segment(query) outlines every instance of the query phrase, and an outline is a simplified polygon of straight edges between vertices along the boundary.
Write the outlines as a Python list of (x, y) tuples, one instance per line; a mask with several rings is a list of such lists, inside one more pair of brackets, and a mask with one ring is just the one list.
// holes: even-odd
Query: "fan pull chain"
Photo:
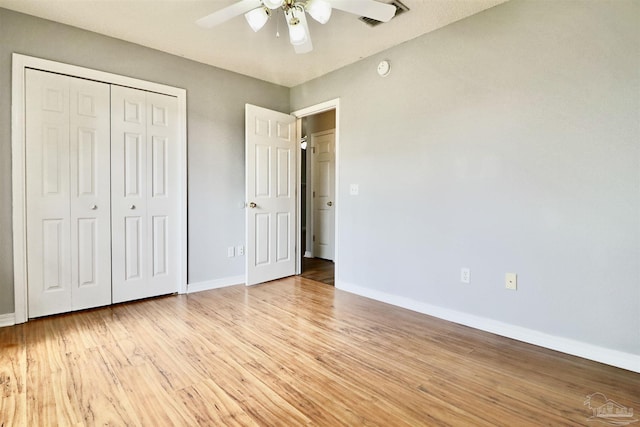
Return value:
[(277, 25), (276, 32), (276, 38), (279, 38), (280, 37), (279, 28), (279, 18), (278, 20), (276, 16), (276, 27)]

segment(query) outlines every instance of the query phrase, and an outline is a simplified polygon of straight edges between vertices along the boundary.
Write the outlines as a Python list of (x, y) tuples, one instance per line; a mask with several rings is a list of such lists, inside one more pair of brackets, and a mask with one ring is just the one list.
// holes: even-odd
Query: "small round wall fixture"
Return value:
[(380, 76), (385, 77), (390, 74), (390, 65), (389, 61), (385, 60), (384, 60), (379, 63), (377, 67), (377, 71)]

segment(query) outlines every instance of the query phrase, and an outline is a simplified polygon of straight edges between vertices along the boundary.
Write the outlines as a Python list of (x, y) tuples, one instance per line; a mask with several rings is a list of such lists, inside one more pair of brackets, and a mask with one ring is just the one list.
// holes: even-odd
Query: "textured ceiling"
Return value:
[[(234, 2), (236, 0), (0, 0), (1, 7), (59, 22), (135, 43), (284, 86), (291, 87), (307, 81), (501, 3), (507, 0), (401, 0), (411, 10), (382, 25), (371, 27), (358, 20), (357, 16), (334, 10), (330, 21), (324, 25), (308, 19), (314, 50), (302, 55), (295, 54), (288, 40), (286, 25), (282, 12), (276, 13), (259, 33), (253, 33), (242, 15), (211, 29), (204, 29), (195, 25), (195, 21)], [(275, 36), (279, 28), (280, 38)]]

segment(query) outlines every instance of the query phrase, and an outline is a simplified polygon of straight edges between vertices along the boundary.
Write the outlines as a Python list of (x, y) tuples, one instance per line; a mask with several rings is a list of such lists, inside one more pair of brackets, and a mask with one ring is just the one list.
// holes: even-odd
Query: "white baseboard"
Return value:
[(191, 293), (214, 289), (241, 284), (246, 282), (244, 274), (239, 276), (227, 277), (225, 278), (208, 281), (187, 284), (187, 293)]
[(606, 348), (566, 338), (560, 337), (486, 318), (462, 312), (431, 305), (408, 298), (390, 294), (352, 284), (337, 281), (336, 288), (345, 291), (442, 319), (524, 342), (617, 367), (640, 373), (640, 355), (636, 355)]
[(0, 327), (4, 327), (11, 326), (15, 325), (15, 314), (13, 313), (9, 313), (5, 314), (0, 314)]
[(304, 256), (306, 258), (313, 258), (313, 255), (311, 251), (305, 251)]

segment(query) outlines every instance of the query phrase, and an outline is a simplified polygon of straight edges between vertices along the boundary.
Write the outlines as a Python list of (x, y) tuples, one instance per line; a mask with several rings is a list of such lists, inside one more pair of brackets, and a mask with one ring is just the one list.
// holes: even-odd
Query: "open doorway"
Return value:
[(301, 131), (301, 187), (300, 198), (301, 240), (300, 263), (302, 276), (331, 285), (335, 285), (335, 244), (336, 236), (335, 229), (336, 155), (336, 109), (332, 109), (303, 117), (300, 123)]

